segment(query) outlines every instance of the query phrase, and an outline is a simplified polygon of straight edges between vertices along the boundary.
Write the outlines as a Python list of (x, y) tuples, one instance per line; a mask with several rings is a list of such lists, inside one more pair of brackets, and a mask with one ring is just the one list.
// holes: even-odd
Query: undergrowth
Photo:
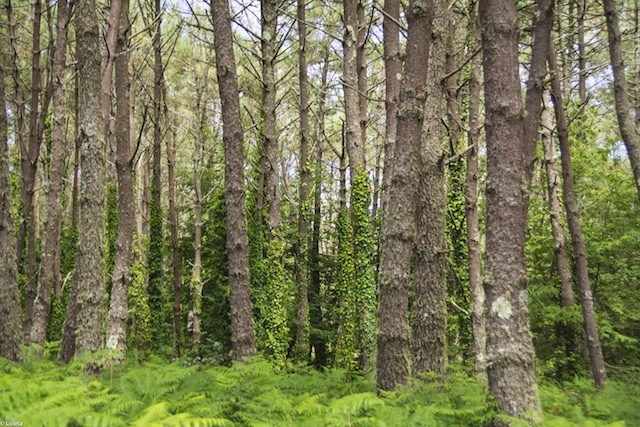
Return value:
[[(168, 364), (155, 358), (141, 366), (132, 362), (113, 370), (106, 368), (100, 379), (85, 375), (83, 362), (62, 365), (46, 360), (30, 360), (18, 365), (0, 358), (0, 420), (20, 422), (25, 426), (266, 426), (407, 426), (482, 426), (493, 414), (492, 405), (488, 403), (483, 380), (468, 375), (461, 367), (452, 366), (444, 384), (424, 380), (413, 380), (411, 386), (382, 396), (375, 395), (373, 377), (337, 369), (321, 372), (308, 367), (288, 365), (281, 369), (274, 368), (269, 362), (258, 359), (249, 364), (234, 363), (231, 367), (194, 365), (181, 361)], [(640, 426), (640, 386), (636, 383), (610, 382), (605, 390), (597, 392), (588, 380), (577, 379), (561, 385), (541, 384), (541, 395), (545, 413), (545, 426)]]

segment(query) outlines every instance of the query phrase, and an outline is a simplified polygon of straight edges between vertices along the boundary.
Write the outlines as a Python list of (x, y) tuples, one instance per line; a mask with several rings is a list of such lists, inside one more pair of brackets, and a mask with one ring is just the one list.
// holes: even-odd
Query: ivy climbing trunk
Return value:
[[(0, 279), (3, 283), (0, 287), (0, 315), (2, 319), (0, 326), (0, 356), (17, 362), (21, 356), (21, 332), (16, 245), (14, 230), (12, 196), (9, 170), (8, 141), (7, 128), (8, 130), (5, 82), (5, 54), (0, 51)], [(0, 41), (4, 42), (4, 34), (0, 34)]]
[(118, 349), (117, 361), (124, 361), (126, 346), (126, 334), (128, 311), (128, 292), (131, 279), (131, 269), (135, 208), (132, 170), (133, 162), (131, 145), (130, 84), (129, 66), (130, 56), (128, 51), (129, 47), (130, 24), (129, 19), (129, 0), (122, 0), (116, 45), (115, 62), (116, 120), (115, 134), (116, 144), (116, 171), (118, 182), (118, 231), (116, 243), (115, 262), (112, 280), (112, 285), (107, 334), (107, 349)]
[(580, 221), (580, 211), (576, 201), (571, 154), (567, 122), (565, 114), (560, 82), (556, 75), (558, 71), (556, 62), (555, 51), (552, 45), (548, 53), (549, 68), (555, 77), (551, 82), (551, 93), (555, 111), (561, 158), (563, 181), (563, 197), (567, 220), (571, 237), (575, 262), (576, 275), (581, 298), (581, 304), (584, 321), (584, 328), (589, 356), (589, 362), (591, 375), (597, 387), (604, 388), (607, 378), (595, 316), (593, 297), (589, 276), (587, 258), (587, 249), (583, 237)]
[[(447, 37), (449, 21), (448, 3), (444, 0), (433, 0), (433, 14), (429, 44), (423, 41), (421, 46), (429, 55), (424, 55), (427, 77), (426, 88), (415, 89), (415, 93), (426, 93), (426, 101), (422, 107), (424, 116), (423, 129), (413, 130), (420, 139), (419, 163), (417, 169), (418, 192), (410, 197), (417, 198), (416, 214), (416, 232), (414, 254), (413, 303), (411, 309), (411, 344), (412, 376), (432, 371), (439, 378), (443, 377), (446, 367), (446, 326), (447, 316), (446, 297), (447, 247), (445, 231), (446, 197), (442, 146), (447, 136), (447, 131), (441, 120), (447, 115), (446, 89), (443, 81), (446, 71)], [(409, 200), (408, 196), (391, 203), (390, 208)], [(394, 169), (401, 167), (398, 162), (402, 161), (401, 154), (396, 150), (397, 161)], [(399, 132), (397, 145), (400, 150), (401, 139), (407, 137)], [(406, 125), (400, 116), (398, 126), (399, 130)], [(410, 66), (408, 57), (404, 73), (406, 74)], [(420, 82), (425, 83), (422, 75)], [(401, 112), (403, 99), (401, 94)]]
[[(73, 285), (77, 290), (77, 320), (76, 325), (75, 354), (79, 356), (87, 351), (94, 352), (102, 348), (105, 270), (104, 260), (105, 158), (100, 101), (101, 97), (100, 86), (101, 79), (99, 39), (99, 23), (97, 18), (95, 0), (79, 0), (76, 4), (75, 16), (79, 75), (80, 143), (82, 154), (81, 162), (80, 201), (82, 208), (80, 212), (78, 250)], [(72, 309), (67, 314), (72, 314)]]
[(420, 159), (421, 141), (426, 93), (427, 68), (429, 60), (433, 8), (431, 1), (416, 1), (412, 0), (407, 11), (408, 33), (406, 60), (399, 101), (397, 135), (392, 178), (388, 190), (389, 203), (383, 206), (383, 216), (380, 255), (378, 329), (377, 390), (393, 390), (400, 384), (405, 384), (410, 373), (409, 354), (408, 284), (416, 230), (416, 212), (418, 200), (418, 166)]
[(42, 246), (41, 264), (36, 297), (34, 304), (33, 320), (30, 331), (24, 331), (30, 335), (27, 345), (32, 342), (44, 347), (51, 303), (51, 294), (56, 276), (56, 258), (58, 257), (62, 210), (61, 202), (64, 162), (66, 156), (65, 137), (65, 92), (64, 88), (67, 39), (67, 30), (70, 17), (69, 8), (66, 0), (58, 0), (57, 26), (57, 32), (53, 64), (53, 124), (51, 150), (50, 178), (49, 189), (47, 196), (47, 216)]
[[(525, 150), (523, 134), (523, 107), (519, 77), (518, 44), (519, 29), (517, 21), (515, 0), (481, 0), (479, 5), (484, 56), (485, 124), (487, 143), (487, 173), (486, 196), (487, 203), (486, 232), (486, 257), (484, 287), (486, 295), (487, 369), (490, 391), (496, 399), (500, 413), (517, 418), (539, 420), (542, 416), (535, 376), (535, 357), (529, 325), (525, 246), (525, 236), (527, 224), (523, 183), (525, 176)], [(505, 425), (510, 424), (497, 418), (494, 424)]]
[(229, 271), (230, 300), (231, 312), (232, 354), (233, 360), (241, 360), (256, 354), (249, 284), (249, 264), (247, 226), (245, 214), (245, 189), (243, 139), (243, 133), (240, 115), (240, 105), (230, 17), (228, 0), (211, 0), (211, 12), (215, 39), (214, 44), (219, 91), (222, 106), (223, 138), (225, 157), (225, 180), (224, 184), (227, 232), (227, 244)]

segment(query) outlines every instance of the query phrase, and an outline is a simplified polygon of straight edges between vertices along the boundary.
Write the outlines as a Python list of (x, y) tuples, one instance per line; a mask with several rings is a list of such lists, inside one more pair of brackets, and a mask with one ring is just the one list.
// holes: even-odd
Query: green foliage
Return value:
[(74, 268), (77, 251), (78, 231), (75, 227), (70, 226), (63, 228), (61, 232), (60, 249), (60, 269), (63, 291), (61, 297), (52, 296), (52, 303), (47, 330), (47, 341), (57, 341), (61, 339), (72, 285), (72, 273)]
[(111, 279), (115, 265), (116, 247), (116, 243), (118, 231), (118, 225), (119, 221), (118, 212), (118, 198), (116, 185), (112, 183), (108, 183), (106, 187), (105, 240), (105, 260), (107, 283), (107, 288), (110, 295), (111, 287)]
[(359, 167), (353, 180), (351, 192), (352, 198), (352, 213), (354, 256), (354, 283), (356, 295), (356, 307), (358, 318), (359, 346), (361, 350), (362, 363), (366, 364), (372, 362), (364, 360), (365, 354), (369, 359), (375, 354), (376, 344), (376, 330), (377, 324), (376, 320), (377, 302), (374, 266), (375, 258), (374, 242), (371, 227), (371, 214), (369, 210), (371, 199), (371, 190), (368, 176), (365, 170)]
[(283, 263), (284, 249), (284, 242), (279, 232), (274, 232), (271, 241), (268, 246), (266, 262), (266, 284), (264, 296), (265, 300), (262, 305), (262, 309), (260, 314), (263, 319), (264, 325), (262, 343), (266, 355), (278, 365), (283, 367), (289, 347), (289, 327), (287, 321), (287, 300), (292, 300), (288, 287), (288, 283)]
[[(165, 309), (166, 297), (164, 277), (164, 254), (165, 248), (163, 230), (163, 218), (162, 209), (159, 201), (152, 196), (150, 207), (150, 231), (148, 257), (148, 273), (149, 277), (148, 281), (149, 305), (151, 312), (151, 321), (152, 343), (155, 348), (159, 348), (163, 345), (170, 345), (171, 339), (170, 335), (171, 329), (165, 327)], [(150, 192), (154, 193), (153, 188)]]
[(128, 301), (129, 313), (128, 315), (127, 348), (134, 348), (140, 351), (147, 349), (150, 344), (151, 313), (149, 303), (149, 298), (145, 283), (146, 270), (142, 261), (141, 250), (137, 245), (133, 245), (133, 262), (131, 268), (131, 278), (128, 290)]
[[(35, 359), (19, 364), (0, 359), (0, 419), (17, 421), (30, 426), (334, 426), (443, 426), (462, 427), (483, 426), (495, 414), (487, 401), (484, 383), (454, 365), (444, 383), (414, 379), (410, 387), (380, 396), (375, 395), (373, 378), (338, 369), (322, 371), (300, 366), (281, 369), (259, 358), (250, 363), (235, 363), (229, 367), (185, 366), (178, 362), (170, 364), (153, 359), (141, 366), (128, 364), (115, 370), (112, 378), (107, 371), (100, 380), (85, 374), (82, 362), (61, 366), (49, 360)], [(603, 391), (596, 391), (588, 380), (578, 379), (560, 386), (545, 383), (540, 387), (545, 416), (544, 426), (631, 426), (640, 423), (640, 389), (637, 382), (613, 382)]]

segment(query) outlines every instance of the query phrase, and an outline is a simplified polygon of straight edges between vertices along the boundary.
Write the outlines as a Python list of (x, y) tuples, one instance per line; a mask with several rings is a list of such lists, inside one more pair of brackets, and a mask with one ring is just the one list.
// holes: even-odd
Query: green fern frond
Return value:
[(157, 421), (165, 419), (169, 416), (169, 406), (167, 402), (160, 402), (145, 408), (141, 416), (134, 421), (131, 425), (137, 427), (148, 427)]

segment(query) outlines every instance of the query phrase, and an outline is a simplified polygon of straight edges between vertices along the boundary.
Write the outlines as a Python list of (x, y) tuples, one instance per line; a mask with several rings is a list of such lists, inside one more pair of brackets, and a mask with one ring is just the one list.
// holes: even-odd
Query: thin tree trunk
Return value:
[[(21, 357), (21, 337), (20, 310), (17, 264), (16, 244), (14, 231), (12, 196), (9, 173), (8, 138), (7, 132), (8, 126), (5, 99), (5, 59), (4, 54), (0, 54), (0, 279), (3, 283), (0, 287), (0, 327), (0, 356), (17, 362)], [(0, 40), (4, 41), (4, 37), (0, 36)]]
[(585, 33), (584, 24), (587, 5), (586, 0), (576, 0), (578, 5), (577, 13), (578, 13), (577, 21), (578, 29), (578, 56), (579, 78), (579, 82), (578, 86), (579, 90), (579, 99), (581, 103), (585, 102), (587, 97), (586, 86), (586, 80), (587, 76), (586, 63), (585, 40)]
[(17, 250), (19, 264), (26, 244), (27, 244), (27, 281), (25, 294), (24, 333), (25, 342), (30, 330), (33, 317), (33, 304), (36, 293), (35, 260), (35, 230), (36, 224), (34, 220), (34, 196), (37, 167), (40, 150), (41, 140), (38, 136), (38, 115), (40, 104), (41, 82), (41, 69), (40, 64), (41, 54), (40, 41), (41, 19), (41, 0), (36, 0), (34, 4), (32, 30), (33, 39), (32, 52), (32, 79), (29, 124), (29, 137), (28, 146), (21, 146), (22, 195), (23, 201), (21, 217), (17, 240)]
[(130, 57), (128, 52), (130, 28), (129, 15), (129, 0), (122, 0), (117, 41), (116, 46), (115, 70), (116, 110), (116, 170), (118, 181), (118, 234), (116, 242), (115, 264), (113, 274), (111, 296), (107, 334), (107, 349), (118, 349), (117, 361), (124, 361), (126, 346), (126, 332), (128, 312), (128, 292), (131, 276), (131, 269), (135, 208), (132, 170), (133, 165), (131, 141), (130, 102), (130, 82), (129, 65)]
[(299, 103), (300, 125), (300, 157), (299, 161), (300, 173), (299, 205), (298, 220), (298, 241), (296, 280), (298, 287), (298, 293), (297, 297), (298, 307), (297, 317), (298, 321), (295, 354), (297, 361), (307, 361), (310, 355), (309, 338), (309, 300), (308, 293), (309, 289), (308, 272), (308, 246), (309, 224), (308, 217), (310, 170), (308, 162), (309, 121), (309, 95), (307, 71), (306, 46), (306, 0), (298, 0), (298, 7), (297, 12), (299, 35)]
[(317, 367), (326, 366), (326, 339), (321, 335), (313, 330), (320, 331), (324, 325), (322, 305), (321, 284), (320, 244), (322, 213), (322, 168), (325, 131), (325, 112), (327, 93), (327, 86), (329, 62), (329, 49), (325, 48), (324, 53), (320, 94), (318, 102), (317, 131), (317, 151), (315, 167), (313, 230), (311, 247), (310, 260), (311, 269), (309, 295), (310, 344), (315, 354), (315, 363)]
[(640, 136), (632, 115), (629, 99), (629, 93), (626, 80), (624, 63), (621, 44), (621, 34), (616, 7), (615, 0), (603, 0), (604, 10), (607, 24), (609, 51), (614, 81), (614, 87), (615, 107), (619, 125), (621, 136), (625, 144), (629, 158), (638, 195), (640, 198)]
[(227, 245), (228, 255), (233, 359), (240, 360), (256, 354), (249, 284), (249, 267), (247, 225), (245, 215), (245, 200), (243, 138), (243, 132), (241, 122), (239, 96), (228, 0), (211, 0), (211, 8), (215, 39), (216, 65), (220, 95), (222, 105), (223, 137), (225, 156), (225, 198), (227, 229)]
[(81, 161), (80, 204), (82, 208), (80, 213), (78, 251), (73, 287), (77, 289), (77, 318), (75, 355), (82, 355), (85, 351), (94, 352), (102, 348), (102, 341), (104, 301), (104, 225), (105, 191), (104, 173), (105, 167), (104, 154), (104, 137), (102, 133), (100, 78), (99, 25), (97, 17), (95, 0), (78, 0), (75, 16), (79, 72), (80, 126), (80, 143), (83, 154)]
[[(448, 3), (444, 0), (434, 0), (433, 5), (433, 20), (429, 44), (424, 48), (429, 50), (426, 64), (427, 68), (426, 99), (422, 132), (418, 131), (418, 135), (422, 135), (418, 172), (418, 177), (417, 206), (417, 224), (413, 257), (414, 265), (413, 302), (411, 310), (411, 338), (412, 376), (431, 371), (442, 379), (446, 368), (446, 324), (447, 316), (446, 295), (447, 247), (445, 231), (446, 200), (442, 144), (446, 138), (446, 129), (442, 124), (442, 118), (447, 116), (446, 90), (442, 80), (446, 72), (447, 38), (449, 23)], [(401, 134), (399, 131), (397, 144), (400, 149)], [(398, 124), (398, 130), (403, 124), (401, 118)], [(396, 152), (397, 160), (401, 159), (399, 152)], [(394, 171), (401, 167), (397, 162)]]
[(551, 222), (554, 252), (561, 283), (561, 302), (563, 307), (572, 307), (575, 303), (574, 294), (572, 286), (572, 277), (564, 230), (561, 223), (561, 210), (560, 199), (558, 190), (560, 181), (556, 167), (556, 162), (555, 145), (553, 139), (552, 132), (553, 128), (552, 115), (548, 101), (545, 98), (545, 108), (542, 114), (542, 129), (541, 138), (544, 151), (545, 167), (547, 179), (547, 185), (549, 200), (549, 210)]
[(172, 358), (176, 358), (180, 356), (181, 332), (181, 312), (182, 308), (181, 301), (181, 282), (178, 234), (178, 217), (176, 208), (175, 183), (175, 157), (176, 153), (175, 138), (175, 134), (171, 127), (167, 96), (166, 80), (163, 83), (163, 91), (165, 126), (167, 131), (166, 140), (166, 150), (168, 177), (169, 215), (171, 241), (172, 259), (174, 300), (173, 313), (173, 327), (174, 325), (173, 337)]
[(263, 144), (265, 163), (267, 215), (267, 223), (270, 241), (274, 238), (274, 234), (279, 230), (281, 221), (280, 205), (279, 172), (279, 153), (276, 128), (276, 95), (275, 64), (277, 53), (277, 23), (278, 7), (275, 0), (261, 0), (262, 36), (261, 40), (262, 48), (262, 64), (263, 96), (262, 111), (264, 127), (263, 134)]
[(367, 91), (367, 67), (366, 44), (368, 34), (368, 30), (365, 18), (365, 0), (358, 0), (357, 5), (357, 55), (356, 59), (358, 90), (360, 132), (361, 144), (364, 147), (366, 143), (367, 111), (368, 106)]
[(601, 388), (605, 386), (607, 378), (595, 316), (593, 301), (593, 294), (589, 280), (586, 245), (583, 238), (580, 222), (580, 212), (575, 197), (570, 146), (567, 123), (565, 115), (560, 83), (557, 77), (557, 67), (555, 55), (555, 50), (551, 48), (548, 55), (549, 66), (550, 70), (555, 76), (551, 83), (551, 91), (556, 117), (561, 156), (564, 204), (573, 247), (573, 253), (575, 260), (576, 274), (581, 297), (581, 303), (584, 320), (584, 326), (589, 353), (590, 367), (591, 374), (597, 387)]
[[(471, 314), (473, 338), (474, 365), (476, 372), (486, 372), (486, 346), (485, 295), (481, 280), (481, 261), (482, 257), (480, 244), (481, 236), (479, 225), (478, 198), (478, 183), (480, 173), (478, 155), (479, 149), (481, 124), (479, 120), (480, 106), (480, 87), (482, 58), (479, 54), (472, 60), (469, 81), (468, 121), (468, 143), (467, 166), (465, 178), (465, 204), (467, 228), (467, 236)], [(471, 31), (475, 47), (481, 47), (481, 38), (478, 23), (477, 11), (474, 7), (470, 21)]]
[(385, 71), (385, 122), (384, 163), (382, 183), (382, 194), (381, 203), (383, 212), (388, 199), (388, 191), (393, 171), (393, 159), (397, 129), (397, 105), (399, 97), (400, 85), (402, 74), (402, 63), (400, 54), (399, 33), (398, 21), (400, 22), (399, 0), (385, 0), (384, 5), (383, 32), (384, 63)]
[(393, 390), (400, 384), (405, 384), (410, 371), (409, 364), (408, 281), (416, 231), (416, 215), (418, 192), (418, 165), (420, 158), (421, 139), (424, 115), (427, 68), (429, 57), (433, 8), (431, 2), (416, 2), (412, 0), (409, 6), (407, 18), (409, 27), (406, 64), (400, 94), (397, 135), (393, 174), (389, 189), (389, 204), (383, 206), (379, 284), (378, 336), (377, 385), (378, 390)]
[(79, 124), (79, 113), (80, 109), (79, 102), (79, 89), (78, 66), (76, 62), (75, 70), (74, 85), (74, 150), (73, 173), (72, 196), (72, 228), (76, 229), (78, 224), (79, 208), (78, 204), (79, 188), (80, 149)]
[[(519, 28), (517, 22), (515, 0), (480, 0), (480, 13), (484, 58), (483, 62), (486, 112), (485, 127), (487, 137), (487, 177), (486, 192), (487, 206), (486, 257), (484, 285), (487, 310), (486, 317), (489, 390), (496, 399), (500, 413), (537, 422), (542, 416), (535, 376), (535, 357), (529, 325), (525, 246), (525, 236), (527, 224), (523, 183), (525, 178), (525, 149), (523, 133), (523, 108), (519, 75), (518, 46)], [(496, 424), (505, 426), (509, 423), (495, 419)]]
[(44, 347), (51, 302), (51, 292), (55, 281), (57, 265), (55, 261), (59, 250), (59, 239), (61, 230), (61, 197), (63, 182), (63, 168), (66, 155), (65, 138), (65, 93), (64, 89), (67, 35), (67, 31), (69, 20), (69, 8), (66, 0), (58, 0), (58, 7), (56, 44), (53, 62), (53, 124), (51, 154), (51, 168), (49, 189), (47, 197), (47, 214), (37, 294), (34, 303), (33, 321), (31, 330), (24, 333), (30, 333), (29, 341)]

